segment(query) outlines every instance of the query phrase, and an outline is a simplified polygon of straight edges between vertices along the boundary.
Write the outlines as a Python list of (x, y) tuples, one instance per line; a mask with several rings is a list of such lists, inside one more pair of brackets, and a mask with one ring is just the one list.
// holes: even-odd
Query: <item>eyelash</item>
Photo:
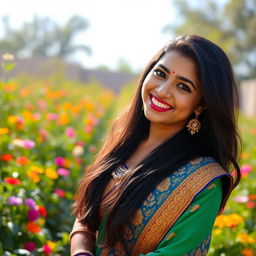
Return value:
[[(155, 71), (153, 72), (155, 76), (159, 77), (163, 79), (167, 78), (166, 77), (166, 74), (161, 70), (159, 69), (155, 69), (157, 70), (153, 70)], [(190, 93), (191, 91), (191, 89), (186, 84), (182, 83), (178, 83), (177, 86), (182, 90)]]

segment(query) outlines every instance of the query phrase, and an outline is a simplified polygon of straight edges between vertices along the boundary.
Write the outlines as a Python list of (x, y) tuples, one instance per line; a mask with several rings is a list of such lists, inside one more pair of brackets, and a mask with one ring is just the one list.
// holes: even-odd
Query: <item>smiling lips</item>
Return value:
[(159, 99), (152, 95), (150, 95), (150, 105), (155, 111), (162, 112), (166, 112), (172, 110), (174, 107), (167, 103)]

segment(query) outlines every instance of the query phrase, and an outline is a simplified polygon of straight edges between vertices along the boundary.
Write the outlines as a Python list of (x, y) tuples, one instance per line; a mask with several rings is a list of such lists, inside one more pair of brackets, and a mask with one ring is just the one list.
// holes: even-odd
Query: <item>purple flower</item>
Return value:
[(32, 251), (36, 249), (37, 248), (35, 243), (31, 242), (27, 242), (24, 246), (25, 249), (29, 251)]
[(29, 221), (33, 221), (37, 220), (39, 216), (39, 212), (38, 211), (34, 209), (30, 209), (27, 214), (27, 216), (29, 220)]
[(32, 198), (28, 198), (26, 199), (25, 200), (25, 204), (31, 209), (35, 209), (36, 207), (36, 203), (35, 202)]
[(64, 168), (59, 168), (57, 171), (59, 175), (64, 176), (68, 176), (69, 174), (69, 170), (68, 170)]
[(19, 197), (14, 196), (10, 196), (8, 199), (8, 203), (9, 205), (13, 205), (20, 206), (22, 203), (22, 199)]

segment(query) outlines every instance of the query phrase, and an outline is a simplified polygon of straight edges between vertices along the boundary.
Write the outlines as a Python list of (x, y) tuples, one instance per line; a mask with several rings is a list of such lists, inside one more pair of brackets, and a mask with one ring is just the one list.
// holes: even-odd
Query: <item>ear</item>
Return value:
[(194, 113), (197, 115), (195, 116), (199, 116), (206, 108), (206, 106), (200, 105), (198, 106), (197, 106), (195, 110), (194, 109)]

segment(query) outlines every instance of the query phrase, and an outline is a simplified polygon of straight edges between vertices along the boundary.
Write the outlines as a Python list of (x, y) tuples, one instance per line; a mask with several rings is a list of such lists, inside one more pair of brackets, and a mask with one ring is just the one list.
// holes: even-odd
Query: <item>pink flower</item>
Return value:
[(46, 244), (44, 245), (43, 246), (43, 252), (45, 255), (49, 255), (52, 251), (53, 250), (49, 247), (50, 246)]
[(236, 202), (245, 203), (249, 201), (249, 200), (248, 196), (236, 196), (234, 199)]
[(57, 171), (59, 175), (64, 176), (68, 176), (70, 174), (69, 170), (68, 170), (64, 168), (59, 168)]
[(47, 117), (47, 121), (48, 120), (52, 121), (57, 119), (58, 117), (58, 115), (54, 113), (48, 113)]
[(55, 160), (56, 165), (59, 166), (63, 166), (65, 161), (66, 160), (62, 157), (56, 157)]
[(13, 205), (20, 206), (22, 203), (22, 199), (19, 197), (14, 196), (10, 196), (8, 199), (8, 203), (9, 205)]
[(76, 136), (75, 130), (71, 127), (68, 127), (65, 132), (68, 137), (72, 138)]
[(32, 251), (36, 249), (37, 248), (35, 243), (31, 242), (27, 242), (26, 244), (25, 242), (24, 249), (25, 249), (31, 252)]
[(93, 128), (92, 126), (87, 125), (84, 127), (84, 131), (86, 134), (90, 134), (92, 132)]
[(39, 212), (38, 211), (34, 209), (30, 209), (27, 214), (28, 219), (29, 221), (33, 221), (37, 220), (39, 216)]
[(28, 198), (26, 199), (25, 200), (25, 204), (31, 209), (35, 209), (36, 207), (36, 203), (35, 202), (32, 198)]
[(24, 149), (25, 148), (30, 149), (34, 147), (35, 146), (35, 142), (31, 140), (23, 140)]
[(249, 172), (250, 173), (253, 169), (252, 166), (249, 164), (245, 164), (247, 165), (242, 165), (241, 168), (240, 167), (242, 177), (247, 176)]
[(43, 100), (39, 100), (38, 102), (38, 106), (39, 106), (41, 110), (45, 110), (47, 106), (46, 102)]

